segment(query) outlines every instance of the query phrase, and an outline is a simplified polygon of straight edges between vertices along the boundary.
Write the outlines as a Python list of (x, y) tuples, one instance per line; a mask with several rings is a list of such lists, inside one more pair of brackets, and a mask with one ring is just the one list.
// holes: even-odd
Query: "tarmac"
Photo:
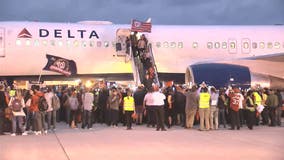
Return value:
[(134, 125), (134, 130), (126, 130), (126, 127), (121, 126), (115, 128), (100, 124), (95, 124), (92, 130), (84, 129), (71, 129), (64, 123), (58, 123), (56, 131), (50, 132), (46, 135), (37, 135), (31, 134), (27, 136), (18, 135), (13, 137), (9, 135), (0, 136), (0, 160), (94, 160), (186, 160), (228, 160), (284, 160), (284, 126), (280, 127), (257, 126), (251, 131), (247, 127), (243, 127), (239, 130), (231, 130), (220, 128), (219, 130), (205, 131), (198, 131), (198, 125), (193, 129), (184, 129), (178, 126), (173, 127), (165, 131), (156, 131), (155, 128), (147, 128), (145, 125), (139, 126)]

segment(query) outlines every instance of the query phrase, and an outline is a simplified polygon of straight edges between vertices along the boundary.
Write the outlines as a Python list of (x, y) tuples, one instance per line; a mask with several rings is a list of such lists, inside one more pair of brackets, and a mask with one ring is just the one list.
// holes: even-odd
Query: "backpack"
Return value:
[(60, 100), (58, 96), (56, 95), (55, 94), (52, 98), (52, 106), (53, 110), (58, 110), (60, 107)]
[(20, 112), (22, 107), (21, 100), (17, 99), (18, 98), (14, 98), (11, 105), (12, 107), (12, 111), (15, 112)]
[(71, 111), (72, 109), (73, 111), (78, 109), (78, 105), (79, 105), (77, 97), (69, 97), (68, 101), (69, 101)]
[(48, 104), (44, 96), (40, 96), (38, 106), (39, 107), (39, 111), (47, 111), (48, 107)]

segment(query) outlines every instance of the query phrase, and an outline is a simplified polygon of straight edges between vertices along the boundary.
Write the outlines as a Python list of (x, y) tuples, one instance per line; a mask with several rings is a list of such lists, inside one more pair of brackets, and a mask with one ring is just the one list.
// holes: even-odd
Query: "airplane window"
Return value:
[(198, 43), (197, 42), (193, 42), (192, 46), (194, 49), (198, 48)]
[(16, 40), (16, 45), (19, 46), (21, 45), (21, 40), (19, 39)]
[(55, 46), (55, 41), (53, 40), (51, 40), (50, 43), (52, 46)]
[(212, 42), (208, 42), (207, 44), (207, 48), (210, 49), (214, 48), (213, 47), (213, 43)]
[(161, 47), (161, 42), (156, 42), (156, 47), (159, 48)]
[(218, 49), (220, 48), (220, 43), (219, 42), (215, 42), (215, 48)]
[(97, 47), (101, 47), (102, 43), (101, 41), (97, 41)]
[(78, 47), (79, 43), (76, 39), (73, 43), (74, 46), (77, 47)]
[(31, 42), (30, 40), (26, 40), (26, 46), (30, 46)]
[(259, 46), (260, 46), (261, 49), (264, 49), (265, 47), (265, 43), (264, 42), (260, 42)]
[(255, 42), (252, 43), (252, 48), (255, 49), (257, 48), (257, 43)]
[(34, 46), (39, 46), (40, 45), (39, 40), (35, 40), (34, 42)]
[(71, 42), (72, 41), (68, 40), (66, 42), (67, 47), (70, 47), (71, 46)]
[(280, 43), (279, 42), (275, 42), (274, 45), (275, 48), (278, 49), (280, 48)]
[(230, 42), (230, 48), (235, 49), (236, 47), (236, 46), (235, 42)]
[(87, 47), (87, 42), (86, 41), (82, 41), (81, 43), (82, 47)]
[(168, 42), (164, 42), (163, 45), (166, 49), (167, 48), (169, 47), (169, 43)]
[(175, 42), (171, 42), (170, 45), (171, 48), (175, 48), (176, 47), (176, 43)]
[(112, 43), (112, 47), (115, 48), (116, 46), (116, 42), (114, 40)]
[(59, 41), (58, 42), (58, 46), (62, 47), (63, 43), (61, 40)]
[(222, 42), (222, 48), (225, 49), (227, 48), (227, 43), (226, 42)]
[(42, 43), (44, 46), (47, 46), (47, 40), (43, 40)]
[(94, 47), (94, 41), (90, 41), (89, 45), (91, 46), (89, 47)]
[(273, 46), (272, 42), (268, 42), (267, 44), (267, 48), (271, 49)]
[(183, 42), (178, 42), (178, 48), (183, 48)]
[(244, 42), (243, 44), (243, 48), (246, 49), (250, 48), (249, 47), (249, 43), (248, 42)]
[(105, 41), (104, 44), (105, 49), (106, 48), (109, 47), (109, 42)]

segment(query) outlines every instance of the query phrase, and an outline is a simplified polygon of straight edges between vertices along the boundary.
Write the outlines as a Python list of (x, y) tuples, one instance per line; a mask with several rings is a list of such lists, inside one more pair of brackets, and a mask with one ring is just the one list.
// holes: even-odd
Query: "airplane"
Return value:
[[(198, 84), (204, 81), (215, 86), (226, 86), (232, 84), (249, 87), (257, 85), (270, 88), (284, 88), (284, 25), (232, 26), (204, 26), (196, 25), (192, 26), (184, 25), (152, 25), (152, 33), (144, 33), (152, 47), (152, 51), (160, 80), (172, 80), (178, 83), (194, 83)], [(41, 70), (47, 62), (46, 54), (62, 57), (75, 61), (77, 66), (77, 74), (68, 78), (81, 77), (94, 77), (112, 80), (133, 80), (133, 68), (124, 51), (126, 47), (125, 42), (120, 39), (132, 34), (130, 24), (114, 24), (108, 21), (83, 21), (76, 23), (25, 22), (13, 21), (2, 21), (0, 24), (0, 79), (31, 79), (36, 80), (40, 74), (43, 80), (62, 79), (69, 79), (57, 73)], [(116, 43), (120, 43), (123, 49), (119, 52)]]

